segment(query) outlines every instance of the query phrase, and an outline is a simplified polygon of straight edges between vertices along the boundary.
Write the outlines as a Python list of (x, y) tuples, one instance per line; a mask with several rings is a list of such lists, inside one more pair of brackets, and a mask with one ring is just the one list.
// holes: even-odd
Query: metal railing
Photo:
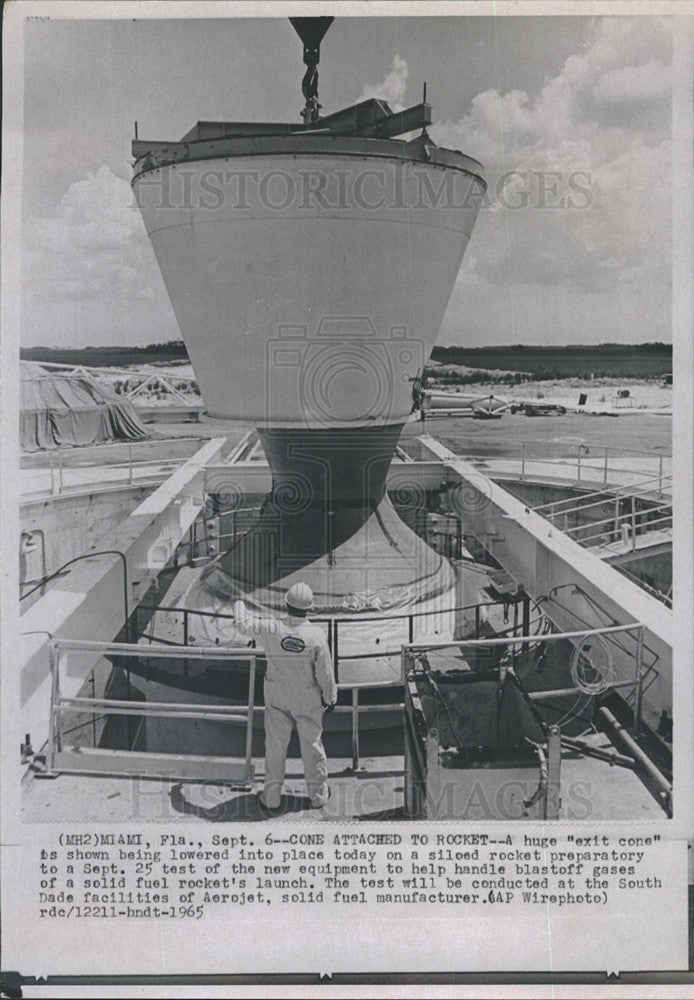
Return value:
[[(407, 642), (413, 642), (415, 637), (415, 620), (436, 616), (450, 616), (475, 611), (474, 636), (477, 640), (480, 636), (483, 609), (496, 608), (506, 610), (516, 602), (512, 600), (494, 600), (466, 605), (400, 614), (362, 617), (311, 617), (312, 624), (327, 625), (327, 639), (331, 654), (336, 679), (339, 683), (339, 662), (396, 657), (400, 656), (401, 646), (391, 649), (375, 649), (367, 653), (340, 655), (340, 627), (352, 625), (368, 625), (385, 622), (398, 622), (407, 626)], [(169, 605), (159, 605), (140, 603), (136, 609), (152, 613), (151, 622), (157, 612), (178, 614), (182, 616), (182, 643), (178, 643), (155, 636), (152, 631), (149, 636), (137, 626), (136, 635), (173, 648), (197, 649), (196, 645), (191, 645), (190, 616), (226, 621), (235, 621), (235, 615)], [(537, 624), (545, 619), (540, 616), (533, 621)], [(522, 595), (521, 600), (531, 602), (527, 595)], [(531, 621), (526, 613), (525, 622)], [(223, 647), (231, 650), (236, 647)], [(254, 649), (250, 646), (243, 648)]]
[[(189, 562), (193, 564), (196, 560), (206, 558), (220, 549), (223, 542), (230, 542), (232, 548), (250, 530), (255, 526), (258, 517), (264, 508), (260, 505), (207, 511), (192, 524), (187, 538), (180, 542), (178, 548), (188, 551)], [(423, 507), (414, 512), (412, 522), (413, 530), (428, 540), (434, 536), (446, 537), (449, 541), (447, 557), (453, 559), (463, 559), (463, 532), (461, 519), (450, 512), (440, 511), (433, 513)], [(230, 523), (230, 530), (224, 531), (212, 529), (211, 522), (223, 518), (228, 519)], [(442, 523), (452, 523), (456, 526), (453, 532), (441, 528)], [(279, 532), (281, 523), (279, 516), (276, 523)]]
[[(609, 544), (621, 539), (631, 543), (632, 552), (636, 550), (638, 537), (658, 526), (660, 531), (673, 526), (672, 502), (657, 502), (653, 484), (657, 482), (657, 499), (662, 498), (663, 486), (672, 484), (672, 477), (668, 475), (645, 480), (637, 490), (625, 485), (608, 491), (594, 491), (579, 498), (568, 498), (532, 507), (533, 511), (559, 527), (568, 536), (583, 545), (593, 543), (592, 547)], [(605, 508), (610, 509), (609, 517), (599, 517)], [(587, 512), (591, 512), (586, 520), (580, 522)], [(626, 512), (622, 512), (625, 505), (629, 508)], [(600, 519), (590, 519), (595, 515)], [(569, 521), (580, 521), (573, 524)]]
[[(134, 775), (141, 772), (153, 776), (217, 780), (233, 786), (250, 787), (255, 777), (252, 756), (252, 743), (255, 713), (264, 714), (264, 706), (254, 705), (257, 661), (262, 652), (246, 649), (236, 650), (218, 646), (187, 649), (179, 647), (73, 640), (51, 640), (50, 647), (51, 692), (49, 728), (45, 770), (36, 773), (43, 777), (54, 777), (61, 773)], [(103, 656), (145, 658), (219, 660), (241, 659), (250, 661), (248, 698), (247, 705), (202, 705), (194, 703), (148, 702), (107, 698), (63, 696), (60, 690), (60, 667), (62, 655), (71, 652), (100, 652)], [(242, 765), (234, 758), (212, 758), (195, 755), (179, 755), (148, 752), (97, 750), (74, 752), (64, 747), (62, 717), (69, 713), (98, 715), (102, 718), (116, 715), (238, 723), (246, 721), (245, 755)], [(359, 705), (360, 690), (401, 687), (400, 679), (357, 682), (338, 685), (338, 691), (351, 691), (351, 705), (336, 707), (337, 712), (351, 714), (352, 771), (358, 770), (360, 761), (359, 730), (360, 713), (389, 711), (402, 712), (403, 703), (389, 703), (385, 705)]]
[[(651, 476), (655, 479), (664, 479), (672, 474), (672, 457), (664, 454), (656, 455), (649, 451), (611, 446), (599, 446), (580, 443), (573, 448), (563, 446), (556, 449), (560, 454), (548, 454), (548, 444), (524, 441), (521, 445), (521, 456), (516, 458), (511, 457), (503, 461), (519, 462), (521, 479), (525, 478), (528, 464), (552, 465), (565, 467), (572, 478), (579, 482), (583, 481), (592, 482), (600, 481), (606, 486), (621, 476), (642, 478)], [(624, 459), (639, 458), (641, 466), (649, 471), (644, 473), (624, 467)], [(486, 456), (488, 462), (490, 457)]]
[[(52, 640), (50, 646), (51, 694), (48, 744), (44, 777), (52, 777), (63, 772), (128, 775), (143, 773), (150, 776), (217, 781), (234, 786), (250, 788), (255, 778), (252, 756), (252, 744), (255, 714), (264, 714), (264, 706), (255, 706), (256, 663), (262, 651), (214, 646), (192, 648), (67, 640)], [(249, 684), (247, 705), (203, 705), (192, 703), (146, 702), (104, 698), (66, 697), (60, 691), (60, 657), (69, 652), (99, 652), (104, 656), (228, 661), (237, 660), (249, 661)], [(170, 718), (246, 724), (245, 755), (243, 760), (150, 752), (98, 750), (75, 752), (64, 747), (62, 717), (68, 713)], [(538, 641), (537, 634), (450, 642), (404, 644), (400, 649), (402, 676), (397, 679), (343, 683), (338, 685), (338, 691), (351, 692), (350, 705), (336, 707), (337, 714), (351, 713), (352, 772), (360, 767), (360, 717), (375, 712), (403, 713), (404, 703), (360, 705), (360, 692), (368, 689), (402, 688), (409, 668), (417, 655), (438, 649), (482, 648), (499, 646), (527, 648)], [(644, 673), (642, 668), (643, 624), (542, 635), (542, 642), (578, 639), (596, 635), (613, 635), (620, 632), (637, 632), (635, 675), (631, 680), (614, 681), (605, 686), (605, 691), (630, 687), (636, 691), (633, 732), (635, 739), (639, 737), (642, 721), (642, 690)], [(529, 699), (539, 702), (582, 692), (579, 687), (530, 692)]]
[[(176, 648), (77, 640), (54, 639), (49, 644), (50, 656), (51, 690), (49, 731), (45, 770), (41, 776), (53, 777), (62, 772), (132, 775), (143, 769), (147, 775), (181, 778), (200, 777), (249, 788), (255, 779), (252, 755), (256, 660), (258, 655), (251, 650), (236, 651), (217, 647), (201, 647), (193, 650)], [(60, 694), (60, 659), (68, 652), (100, 652), (103, 656), (189, 658), (211, 660), (242, 658), (250, 661), (248, 702), (246, 707), (144, 702), (103, 698), (67, 697)], [(245, 758), (242, 764), (231, 758), (216, 758), (146, 752), (97, 750), (77, 753), (68, 751), (63, 745), (62, 716), (67, 713), (138, 716), (197, 720), (232, 721), (246, 720)]]
[[(102, 469), (107, 471), (101, 481), (80, 481), (80, 470), (92, 470), (94, 465), (84, 465), (73, 462), (66, 463), (64, 459), (64, 449), (56, 449), (49, 452), (50, 464), (25, 466), (35, 473), (44, 473), (47, 486), (26, 492), (29, 496), (58, 495), (82, 488), (91, 490), (120, 487), (127, 483), (128, 485), (139, 484), (145, 485), (169, 475), (209, 439), (201, 437), (163, 439), (155, 441), (121, 442), (109, 444), (109, 448), (127, 449), (127, 457), (120, 461), (105, 464)], [(178, 444), (189, 441), (196, 446), (189, 455), (158, 458), (133, 458), (134, 448), (141, 452), (142, 446), (153, 445), (160, 449), (172, 440)], [(122, 470), (122, 475), (112, 479), (108, 478), (108, 470)], [(79, 455), (71, 448), (70, 459), (79, 459)], [(149, 467), (151, 474), (146, 474)]]
[[(644, 677), (643, 662), (644, 632), (645, 626), (639, 622), (626, 625), (619, 625), (568, 632), (548, 633), (542, 637), (542, 642), (568, 641), (574, 643), (595, 636), (614, 636), (621, 633), (634, 634), (637, 642), (634, 658), (634, 677), (627, 680), (606, 681), (599, 693), (627, 688), (634, 690), (636, 694), (633, 715), (633, 730), (635, 738), (639, 736), (642, 724), (643, 684)], [(499, 647), (512, 647), (534, 641), (537, 637), (521, 636), (509, 636), (452, 642), (448, 641), (404, 644), (401, 651), (401, 674), (403, 683), (409, 671), (414, 668), (417, 657), (427, 653), (451, 649), (459, 653), (461, 648), (484, 649)], [(585, 693), (581, 687), (575, 686), (568, 688), (529, 692), (530, 700), (540, 702), (561, 696)]]
[[(549, 518), (595, 507), (619, 499), (634, 497), (652, 499), (656, 493), (658, 500), (662, 497), (662, 486), (672, 486), (672, 475), (668, 474), (647, 478), (638, 484), (638, 490), (630, 484), (592, 491), (579, 497), (568, 497), (531, 507), (534, 512), (542, 512), (544, 516)], [(652, 483), (658, 483), (658, 489), (642, 489)]]
[[(656, 797), (668, 815), (672, 815), (672, 784), (638, 743), (642, 725), (643, 685), (644, 672), (642, 667), (644, 624), (640, 623), (552, 634), (545, 636), (546, 642), (559, 641), (580, 642), (580, 649), (587, 638), (598, 636), (613, 636), (618, 633), (635, 633), (637, 644), (634, 659), (635, 670), (633, 679), (618, 680), (604, 683), (600, 690), (589, 693), (603, 694), (620, 689), (632, 688), (635, 693), (632, 737), (605, 706), (599, 707), (599, 714), (607, 724), (606, 730), (617, 744), (623, 744), (629, 756), (620, 759), (636, 769), (640, 769), (658, 790)], [(425, 744), (426, 760), (419, 751), (419, 774), (416, 748), (406, 729), (405, 764), (406, 811), (417, 805), (419, 789), (423, 783), (428, 803), (428, 771), (433, 772), (434, 784), (440, 774), (438, 730), (434, 727), (428, 731)], [(432, 674), (425, 654), (447, 649), (452, 649), (507, 646), (527, 641), (527, 637), (502, 638), (454, 643), (407, 644), (402, 647), (401, 664), (403, 683), (416, 676), (417, 659), (423, 660), (424, 673)], [(591, 746), (559, 735), (559, 726), (549, 726), (547, 730), (547, 741), (542, 749), (547, 753), (551, 750), (552, 738), (559, 738), (562, 745), (597, 756), (611, 764), (621, 755), (603, 756)], [(527, 696), (531, 701), (539, 703), (559, 697), (588, 693), (579, 685), (570, 688), (528, 692)], [(537, 795), (524, 805), (529, 805), (544, 792), (540, 781)], [(556, 776), (557, 783), (559, 759), (555, 752)], [(431, 796), (435, 808), (439, 798)]]

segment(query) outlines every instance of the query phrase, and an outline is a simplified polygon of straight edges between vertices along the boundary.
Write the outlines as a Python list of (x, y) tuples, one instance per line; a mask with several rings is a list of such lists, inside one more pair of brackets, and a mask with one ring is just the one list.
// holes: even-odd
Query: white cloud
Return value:
[(597, 103), (606, 105), (620, 106), (649, 103), (666, 99), (672, 87), (670, 68), (654, 58), (647, 63), (639, 66), (629, 66), (606, 73), (599, 79), (594, 89), (593, 95)]
[(393, 59), (390, 71), (380, 83), (373, 85), (367, 83), (356, 103), (372, 98), (379, 98), (387, 102), (391, 108), (396, 113), (404, 109), (403, 99), (405, 95), (408, 76), (408, 66), (405, 60), (396, 54)]
[[(532, 96), (518, 89), (502, 94), (492, 89), (476, 95), (465, 118), (431, 129), (436, 141), (466, 151), (484, 163), (494, 207), (481, 213), (473, 239), (476, 277), (493, 284), (548, 286), (574, 292), (612, 295), (616, 307), (619, 291), (660, 300), (669, 290), (671, 262), (670, 212), (671, 178), (669, 22), (652, 18), (613, 18), (597, 21), (584, 51), (567, 59), (560, 72)], [(523, 205), (524, 191), (527, 206), (511, 210), (496, 202), (498, 180), (506, 171), (519, 171), (501, 190), (506, 202)], [(571, 194), (572, 179), (590, 190), (589, 204), (583, 208), (566, 206), (587, 200)], [(563, 207), (547, 207), (563, 198)]]
[(23, 342), (47, 344), (150, 342), (178, 336), (176, 323), (139, 213), (134, 202), (129, 184), (103, 165), (95, 172), (68, 187), (52, 216), (30, 216), (26, 221), (22, 262), (24, 287)]

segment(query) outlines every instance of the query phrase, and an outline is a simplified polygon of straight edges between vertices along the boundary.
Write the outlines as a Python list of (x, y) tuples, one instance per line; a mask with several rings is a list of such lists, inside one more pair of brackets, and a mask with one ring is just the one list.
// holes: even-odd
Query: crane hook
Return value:
[(306, 103), (301, 115), (307, 125), (317, 122), (321, 106), (318, 101), (318, 74), (317, 67), (320, 57), (320, 44), (334, 18), (330, 17), (302, 18), (296, 17), (289, 19), (303, 43), (303, 59), (307, 69), (302, 81), (302, 91)]

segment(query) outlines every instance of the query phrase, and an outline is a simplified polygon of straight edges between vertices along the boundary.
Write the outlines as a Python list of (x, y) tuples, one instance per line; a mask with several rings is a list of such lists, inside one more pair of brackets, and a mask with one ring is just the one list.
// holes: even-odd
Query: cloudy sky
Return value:
[[(419, 102), (425, 79), (436, 125), (430, 130), (437, 143), (460, 149), (484, 163), (492, 197), (481, 212), (445, 318), (440, 344), (580, 343), (671, 341), (671, 33), (668, 19), (575, 17), (340, 18), (333, 24), (321, 47), (320, 96), (326, 114), (368, 96), (384, 97), (394, 109)], [(298, 120), (302, 71), (301, 44), (286, 19), (213, 20), (31, 21), (26, 26), (23, 345), (145, 344), (181, 336), (130, 190), (130, 144), (136, 119), (141, 139), (178, 139), (198, 120)], [(573, 208), (555, 206), (573, 193)], [(498, 178), (517, 171), (500, 189)]]

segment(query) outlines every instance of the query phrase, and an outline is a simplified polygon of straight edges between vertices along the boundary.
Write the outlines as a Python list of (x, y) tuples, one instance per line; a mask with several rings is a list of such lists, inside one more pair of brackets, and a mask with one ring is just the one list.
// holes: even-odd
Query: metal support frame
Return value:
[(355, 771), (359, 769), (359, 728), (358, 723), (359, 701), (359, 689), (356, 685), (352, 690), (352, 770)]
[(634, 721), (634, 737), (638, 739), (641, 731), (642, 719), (643, 681), (644, 676), (642, 667), (643, 667), (644, 631), (643, 625), (638, 629), (637, 642), (637, 647), (635, 659), (635, 690)]
[(439, 733), (437, 729), (432, 728), (427, 731), (425, 742), (426, 767), (425, 803), (427, 820), (441, 818), (443, 791), (442, 771), (440, 758), (439, 743)]
[[(440, 818), (443, 792), (437, 730), (429, 729), (424, 740), (425, 760), (419, 760), (417, 756), (417, 738), (414, 720), (410, 716), (406, 699), (405, 728), (405, 810), (407, 815), (430, 818)], [(607, 684), (605, 691), (629, 688), (635, 690), (634, 727), (634, 740), (639, 738), (642, 722), (644, 624), (638, 623), (589, 629), (578, 632), (550, 633), (542, 637), (542, 641), (575, 640), (597, 635), (612, 635), (623, 632), (636, 632), (635, 678)], [(523, 634), (497, 638), (431, 643), (408, 643), (401, 646), (401, 667), (403, 683), (407, 686), (416, 665), (417, 655), (439, 649), (482, 646), (518, 646), (525, 650), (538, 638), (527, 633), (524, 614)], [(543, 819), (558, 819), (561, 806), (561, 733), (558, 726), (550, 726), (546, 748), (546, 782), (541, 789)], [(528, 697), (533, 701), (553, 700), (559, 696), (579, 694), (581, 689), (575, 687), (566, 689), (531, 692)], [(416, 785), (418, 781), (424, 784), (426, 805), (422, 806), (416, 795)], [(412, 679), (409, 683), (410, 700), (419, 699)], [(653, 767), (644, 753), (640, 751), (642, 757)]]

